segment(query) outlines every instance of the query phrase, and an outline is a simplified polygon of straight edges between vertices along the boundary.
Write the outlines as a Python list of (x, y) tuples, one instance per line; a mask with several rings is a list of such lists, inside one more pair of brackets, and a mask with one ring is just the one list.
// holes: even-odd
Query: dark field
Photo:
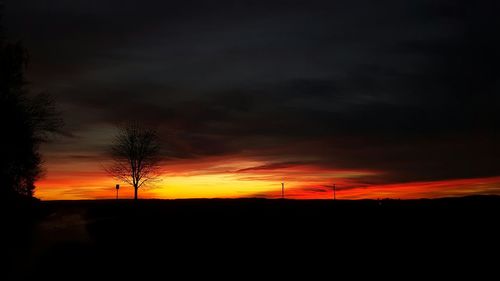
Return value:
[(434, 268), (443, 269), (445, 262), (477, 261), (490, 255), (493, 263), (498, 255), (500, 197), (484, 197), (427, 200), (335, 201), (317, 200), (304, 201), (247, 199), (235, 200), (144, 200), (136, 202), (126, 200), (114, 201), (64, 201), (42, 202), (36, 209), (38, 216), (32, 223), (11, 223), (7, 247), (9, 276), (14, 279), (62, 279), (73, 276), (67, 280), (101, 278), (121, 279), (133, 277), (144, 278), (159, 275), (167, 280), (179, 275), (184, 279), (199, 277), (206, 279), (234, 277), (235, 271), (247, 278), (275, 274), (292, 276), (296, 273), (328, 274), (342, 270), (347, 271), (348, 266), (359, 265), (351, 274), (357, 274), (369, 269), (383, 271), (395, 268), (422, 271)]

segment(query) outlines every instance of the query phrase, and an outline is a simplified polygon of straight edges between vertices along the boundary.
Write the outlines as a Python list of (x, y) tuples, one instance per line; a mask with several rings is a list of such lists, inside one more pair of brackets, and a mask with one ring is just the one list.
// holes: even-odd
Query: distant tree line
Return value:
[(0, 6), (0, 141), (0, 200), (7, 200), (25, 197), (33, 197), (36, 182), (42, 174), (42, 161), (40, 153), (40, 145), (48, 140), (50, 135), (60, 131), (62, 123), (51, 96), (45, 93), (33, 95), (29, 91), (25, 76), (25, 72), (28, 64), (28, 52), (20, 42), (9, 42), (6, 38), (2, 24), (3, 7)]

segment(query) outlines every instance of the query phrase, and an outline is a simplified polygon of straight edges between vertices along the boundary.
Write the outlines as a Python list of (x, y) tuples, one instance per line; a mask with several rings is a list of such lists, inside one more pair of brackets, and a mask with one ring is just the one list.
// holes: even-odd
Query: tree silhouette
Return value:
[(11, 43), (7, 41), (2, 29), (2, 17), (3, 7), (0, 6), (0, 129), (2, 130), (0, 142), (0, 177), (2, 181), (0, 185), (0, 196), (2, 200), (9, 200), (15, 197), (32, 197), (35, 189), (35, 182), (42, 174), (42, 160), (39, 151), (40, 144), (48, 140), (51, 133), (60, 132), (62, 122), (55, 108), (53, 99), (47, 94), (30, 95), (25, 76), (25, 72), (28, 62), (28, 53), (21, 43)]
[(142, 127), (137, 123), (130, 123), (121, 126), (110, 147), (110, 153), (112, 161), (109, 167), (106, 167), (106, 171), (115, 178), (131, 185), (134, 187), (134, 199), (137, 200), (138, 196), (138, 189), (148, 183), (152, 182), (158, 178), (160, 170), (159, 161), (160, 163), (160, 147), (158, 135), (155, 130), (148, 128)]

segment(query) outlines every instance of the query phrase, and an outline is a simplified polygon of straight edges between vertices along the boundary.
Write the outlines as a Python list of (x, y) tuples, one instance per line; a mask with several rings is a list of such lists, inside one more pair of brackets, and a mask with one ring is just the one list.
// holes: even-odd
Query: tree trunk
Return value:
[(134, 186), (134, 200), (137, 200), (138, 198), (138, 187), (136, 186)]

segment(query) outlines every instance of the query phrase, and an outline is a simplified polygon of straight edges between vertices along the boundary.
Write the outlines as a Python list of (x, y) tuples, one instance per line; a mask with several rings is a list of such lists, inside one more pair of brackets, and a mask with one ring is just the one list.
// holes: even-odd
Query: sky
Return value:
[[(284, 181), (288, 198), (333, 198), (332, 184), (336, 184), (338, 199), (385, 198), (428, 198), (482, 194), (500, 194), (500, 35), (499, 2), (494, 0), (427, 0), (411, 1), (389, 0), (297, 1), (291, 0), (241, 1), (161, 1), (5, 0), (5, 25), (10, 39), (22, 41), (31, 54), (28, 75), (32, 92), (49, 92), (56, 98), (66, 123), (64, 135), (43, 146), (46, 174), (37, 184), (36, 196), (44, 200), (113, 198), (116, 181), (102, 170), (107, 162), (106, 148), (116, 132), (115, 125), (126, 120), (135, 120), (156, 128), (161, 136), (164, 157), (161, 181), (139, 192), (142, 198), (279, 197)], [(123, 184), (121, 196), (130, 198), (133, 189)]]

